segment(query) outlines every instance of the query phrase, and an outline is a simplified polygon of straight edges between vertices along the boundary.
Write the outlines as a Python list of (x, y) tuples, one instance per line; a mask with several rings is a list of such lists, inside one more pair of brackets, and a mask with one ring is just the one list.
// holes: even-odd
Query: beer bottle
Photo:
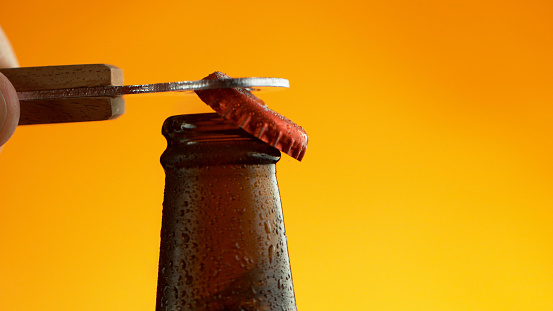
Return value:
[(163, 134), (169, 144), (160, 159), (166, 175), (163, 208), (157, 294), (156, 311), (175, 310), (213, 311), (226, 310), (296, 310), (295, 300), (279, 191), (275, 173), (275, 164), (280, 158), (280, 151), (257, 139), (215, 113), (174, 116), (169, 118), (163, 124)]

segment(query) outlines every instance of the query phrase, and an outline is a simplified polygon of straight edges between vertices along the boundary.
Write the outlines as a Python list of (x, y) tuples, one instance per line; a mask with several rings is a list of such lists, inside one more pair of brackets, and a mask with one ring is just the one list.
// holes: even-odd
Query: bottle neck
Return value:
[(167, 140), (168, 145), (161, 158), (161, 164), (165, 169), (172, 168), (244, 164), (275, 164), (280, 158), (280, 151), (255, 138), (235, 125), (214, 113), (208, 114), (197, 114), (173, 116), (165, 121), (162, 132)]

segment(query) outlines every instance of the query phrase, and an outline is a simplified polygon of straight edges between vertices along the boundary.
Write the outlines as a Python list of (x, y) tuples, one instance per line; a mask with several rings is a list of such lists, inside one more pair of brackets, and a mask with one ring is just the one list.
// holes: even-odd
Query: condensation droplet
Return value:
[(186, 285), (190, 285), (191, 284), (193, 280), (192, 276), (188, 275), (186, 278), (185, 283)]
[(272, 263), (272, 261), (274, 253), (274, 246), (272, 245), (270, 245), (268, 249), (268, 252), (269, 262)]
[(181, 238), (182, 242), (186, 243), (189, 242), (190, 238), (188, 234), (186, 233), (182, 233)]

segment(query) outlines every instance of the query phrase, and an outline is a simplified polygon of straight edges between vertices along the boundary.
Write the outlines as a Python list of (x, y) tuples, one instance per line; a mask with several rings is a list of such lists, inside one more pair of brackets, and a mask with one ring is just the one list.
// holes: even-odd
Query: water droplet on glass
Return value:
[(274, 253), (274, 246), (272, 245), (270, 245), (268, 249), (268, 252), (269, 262), (272, 263), (272, 261)]
[(192, 276), (189, 275), (186, 277), (185, 284), (189, 285), (191, 284), (193, 280)]
[(181, 238), (182, 242), (186, 243), (189, 242), (190, 238), (188, 234), (186, 233), (182, 233)]

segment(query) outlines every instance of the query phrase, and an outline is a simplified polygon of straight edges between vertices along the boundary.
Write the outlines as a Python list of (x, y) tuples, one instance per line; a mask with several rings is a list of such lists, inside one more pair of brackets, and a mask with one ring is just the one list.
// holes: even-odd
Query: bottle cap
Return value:
[[(303, 128), (285, 117), (272, 110), (260, 99), (255, 96), (245, 88), (221, 88), (223, 89), (201, 90), (195, 91), (201, 100), (215, 110), (219, 115), (232, 122), (250, 134), (277, 149), (300, 161), (304, 156), (308, 141), (308, 136)], [(220, 72), (214, 72), (203, 79), (229, 79), (229, 76)]]

